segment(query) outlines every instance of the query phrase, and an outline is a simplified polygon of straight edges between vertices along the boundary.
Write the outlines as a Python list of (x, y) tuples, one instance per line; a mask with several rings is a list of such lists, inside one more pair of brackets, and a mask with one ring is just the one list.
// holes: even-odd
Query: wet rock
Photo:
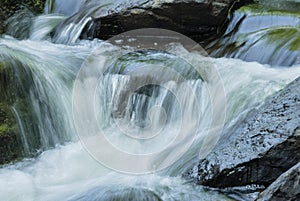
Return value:
[(300, 161), (300, 90), (300, 77), (274, 95), (266, 99), (264, 103), (256, 109), (249, 112), (245, 119), (225, 132), (215, 149), (192, 170), (188, 174), (197, 180), (198, 184), (221, 188), (225, 187), (242, 186), (254, 184), (268, 186), (285, 171)]
[[(11, 101), (14, 97), (13, 93), (14, 89), (12, 81), (12, 72), (8, 69), (0, 62), (0, 164), (8, 163), (17, 159), (21, 157), (22, 153), (18, 140), (18, 128), (11, 109), (12, 103)], [(12, 91), (8, 92), (8, 90), (9, 89)]]
[(276, 200), (295, 201), (300, 199), (300, 161), (299, 163), (280, 176), (277, 180), (270, 185), (266, 190), (262, 192), (257, 200), (258, 201), (269, 201)]
[[(19, 144), (17, 140), (17, 130), (16, 125), (11, 125), (9, 122), (8, 124), (6, 123), (0, 122), (0, 164), (3, 164), (11, 162), (20, 158), (22, 155), (21, 151), (19, 147)], [(1, 115), (3, 115), (3, 113), (0, 114)]]
[(89, 5), (80, 10), (85, 10), (85, 13), (93, 8), (95, 12), (92, 16), (95, 22), (82, 35), (83, 38), (97, 38), (106, 39), (126, 31), (142, 28), (161, 28), (176, 31), (198, 40), (206, 39), (217, 35), (226, 26), (228, 13), (235, 0), (152, 0), (142, 0), (138, 1), (125, 1), (125, 3), (117, 4), (112, 5), (98, 11), (95, 9), (95, 5)]
[(36, 13), (42, 13), (43, 11), (44, 5), (46, 1), (46, 0), (2, 0), (0, 2), (0, 33), (1, 35), (4, 31), (5, 33), (5, 23), (4, 23), (7, 19), (13, 15), (23, 7), (25, 6), (33, 12)]

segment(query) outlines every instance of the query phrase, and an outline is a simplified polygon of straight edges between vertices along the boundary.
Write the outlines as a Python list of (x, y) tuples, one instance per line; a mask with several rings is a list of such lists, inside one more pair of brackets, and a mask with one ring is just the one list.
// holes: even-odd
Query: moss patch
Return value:
[(251, 4), (242, 7), (238, 10), (239, 12), (246, 13), (250, 15), (256, 16), (269, 15), (276, 15), (289, 16), (293, 16), (297, 17), (300, 16), (300, 6), (294, 7), (295, 8), (277, 7), (273, 7), (268, 5), (258, 4)]
[(288, 27), (285, 27), (281, 28), (273, 29), (269, 31), (268, 31), (264, 37), (269, 42), (267, 43), (272, 43), (278, 46), (279, 47), (284, 45), (291, 51), (300, 51), (300, 29), (296, 28)]

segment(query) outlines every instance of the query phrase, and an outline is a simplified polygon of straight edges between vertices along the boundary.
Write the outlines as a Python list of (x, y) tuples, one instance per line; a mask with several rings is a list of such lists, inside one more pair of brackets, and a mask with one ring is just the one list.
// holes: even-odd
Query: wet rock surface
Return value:
[(18, 135), (19, 131), (17, 125), (17, 123), (15, 119), (11, 108), (13, 104), (12, 100), (16, 98), (14, 96), (16, 91), (15, 87), (13, 83), (13, 77), (11, 69), (6, 68), (6, 66), (0, 62), (0, 164), (8, 163), (22, 157), (22, 151), (19, 145), (19, 140)]
[(211, 153), (189, 172), (190, 176), (196, 179), (198, 184), (221, 188), (228, 187), (249, 185), (254, 184), (268, 186), (283, 173), (300, 161), (300, 90), (300, 77), (299, 77), (282, 90), (270, 97), (266, 99), (264, 103), (256, 109), (249, 112), (245, 119), (225, 133), (212, 153)]
[[(156, 0), (152, 1), (148, 0), (136, 1), (138, 2), (125, 1), (125, 3), (108, 6), (98, 11), (94, 9), (94, 13), (92, 16), (95, 22), (82, 36), (84, 38), (97, 38), (106, 39), (126, 31), (142, 28), (160, 28), (167, 29), (179, 32), (195, 39), (199, 41), (205, 39), (215, 36), (221, 32), (226, 26), (228, 13), (235, 0), (164, 0), (160, 1)], [(85, 9), (90, 10), (95, 7), (93, 4), (89, 4)]]
[(271, 184), (266, 190), (262, 192), (257, 200), (257, 201), (261, 201), (282, 200), (287, 200), (296, 201), (300, 199), (300, 162), (279, 177), (276, 181)]
[(5, 33), (5, 21), (10, 17), (16, 13), (16, 12), (25, 7), (31, 10), (32, 12), (37, 13), (42, 13), (43, 11), (44, 5), (46, 1), (47, 0), (1, 0), (0, 3), (0, 33), (1, 35), (4, 31)]

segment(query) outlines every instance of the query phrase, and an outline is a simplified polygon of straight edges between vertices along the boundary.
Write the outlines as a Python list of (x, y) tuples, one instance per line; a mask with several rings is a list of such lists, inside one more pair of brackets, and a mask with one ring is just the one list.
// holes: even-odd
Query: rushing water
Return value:
[[(79, 29), (66, 28), (56, 35), (56, 39), (63, 45), (50, 42), (50, 32), (63, 17), (54, 15), (47, 15), (36, 18), (33, 23), (30, 39), (21, 41), (7, 36), (0, 39), (0, 61), (13, 69), (21, 85), (26, 81), (26, 91), (29, 101), (35, 126), (21, 115), (22, 110), (16, 105), (13, 109), (19, 125), (24, 153), (29, 156), (38, 149), (44, 151), (36, 158), (29, 158), (17, 163), (5, 166), (0, 169), (0, 200), (48, 201), (61, 200), (77, 201), (90, 200), (231, 200), (225, 196), (213, 191), (208, 191), (200, 186), (194, 186), (180, 177), (199, 160), (199, 151), (211, 146), (205, 139), (207, 129), (215, 129), (210, 127), (213, 116), (211, 97), (219, 94), (210, 94), (205, 74), (194, 72), (192, 68), (205, 69), (209, 72), (211, 67), (217, 69), (226, 95), (226, 109), (225, 128), (235, 123), (240, 116), (246, 114), (248, 110), (259, 105), (267, 97), (300, 75), (300, 65), (289, 68), (275, 68), (257, 63), (225, 58), (214, 59), (203, 56), (197, 51), (189, 52), (180, 44), (171, 44), (167, 52), (157, 51), (134, 51), (118, 58), (97, 80), (97, 86), (93, 97), (85, 96), (82, 100), (94, 100), (95, 107), (93, 107), (98, 124), (105, 133), (105, 137), (114, 145), (125, 152), (140, 154), (158, 152), (174, 139), (174, 134), (181, 132), (180, 127), (188, 131), (191, 125), (197, 125), (193, 143), (169, 166), (160, 171), (143, 175), (135, 175), (118, 173), (106, 167), (97, 161), (89, 148), (78, 138), (72, 105), (76, 84), (87, 81), (92, 77), (94, 68), (90, 68), (86, 73), (92, 75), (85, 80), (76, 79), (82, 65), (92, 61), (90, 55), (96, 51), (102, 60), (109, 60), (115, 56), (112, 52), (121, 52), (119, 48), (98, 40), (88, 41), (79, 41), (77, 32), (81, 30), (86, 18), (71, 26)], [(80, 127), (90, 133), (89, 118), (90, 110), (75, 114), (75, 119), (80, 120)], [(184, 79), (147, 68), (146, 64), (167, 66), (170, 70), (180, 73)], [(170, 153), (177, 151), (175, 145), (167, 154), (162, 155), (154, 161), (149, 160), (148, 166), (158, 162), (169, 161)], [(138, 88), (146, 80), (156, 83)], [(89, 88), (83, 88), (79, 92), (79, 96), (84, 94)], [(195, 92), (195, 98), (191, 98), (190, 88)], [(115, 156), (111, 153), (106, 153), (107, 159)], [(149, 136), (152, 132), (160, 134), (159, 136)], [(179, 57), (187, 59), (190, 63), (183, 62)], [(164, 107), (164, 113), (155, 109)], [(139, 163), (134, 163), (130, 166), (139, 167)], [(217, 82), (217, 78), (213, 77), (210, 81)], [(182, 138), (182, 144), (189, 140)], [(140, 140), (131, 140), (138, 136)], [(130, 132), (131, 136), (123, 135)]]
[(219, 57), (223, 56), (242, 59), (246, 61), (256, 61), (265, 64), (270, 64), (275, 67), (278, 66), (291, 66), (300, 63), (299, 56), (299, 41), (300, 37), (299, 28), (299, 10), (300, 6), (299, 1), (286, 1), (282, 0), (274, 1), (261, 0), (262, 4), (257, 4), (245, 6), (234, 12), (230, 23), (223, 37), (218, 40), (213, 42), (209, 48), (210, 55)]

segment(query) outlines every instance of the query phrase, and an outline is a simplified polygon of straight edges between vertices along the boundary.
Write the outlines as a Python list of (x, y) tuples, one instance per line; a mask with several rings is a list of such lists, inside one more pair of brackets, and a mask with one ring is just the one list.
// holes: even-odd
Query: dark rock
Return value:
[(271, 201), (273, 200), (296, 201), (300, 199), (300, 161), (299, 163), (280, 176), (277, 180), (270, 185), (266, 190), (262, 192), (257, 200), (258, 201)]
[(13, 15), (23, 7), (26, 7), (35, 13), (42, 13), (43, 11), (44, 5), (46, 1), (47, 0), (1, 0), (0, 3), (0, 33), (1, 35), (4, 31), (5, 33), (5, 27), (4, 23), (7, 19)]
[(15, 87), (13, 83), (12, 73), (11, 69), (6, 68), (0, 61), (0, 164), (8, 163), (17, 159), (22, 156), (22, 151), (19, 145), (18, 130), (17, 124), (14, 118), (11, 108), (13, 104), (11, 100), (14, 99)]
[[(195, 39), (199, 41), (205, 39), (213, 37), (220, 33), (223, 28), (226, 28), (227, 16), (229, 11), (235, 0), (152, 0), (143, 0), (136, 2), (126, 1), (125, 3), (112, 5), (94, 12), (92, 16), (95, 22), (89, 30), (82, 34), (82, 38), (96, 38), (107, 39), (122, 32), (142, 28), (161, 28), (176, 31)], [(92, 9), (96, 10), (94, 5), (89, 5), (85, 8), (81, 9), (85, 12)]]
[(300, 90), (300, 77), (274, 95), (266, 99), (264, 103), (256, 109), (254, 109), (238, 124), (225, 132), (215, 149), (192, 170), (188, 174), (196, 179), (198, 184), (221, 188), (226, 187), (241, 186), (254, 184), (268, 186), (285, 171), (300, 161)]

